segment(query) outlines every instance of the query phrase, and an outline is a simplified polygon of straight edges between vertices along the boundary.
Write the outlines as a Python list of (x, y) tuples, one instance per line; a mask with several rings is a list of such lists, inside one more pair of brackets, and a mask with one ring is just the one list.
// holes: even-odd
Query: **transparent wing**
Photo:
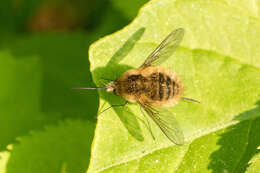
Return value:
[(170, 33), (161, 43), (147, 58), (145, 61), (139, 68), (143, 68), (148, 66), (153, 65), (156, 63), (158, 64), (164, 61), (172, 55), (172, 54), (176, 49), (182, 40), (184, 35), (184, 29), (182, 28), (178, 28)]
[(181, 129), (180, 128), (177, 121), (172, 113), (164, 109), (156, 109), (148, 105), (141, 105), (142, 107), (145, 111), (158, 126), (162, 131), (168, 138), (169, 140), (178, 145), (182, 145), (184, 142), (184, 136)]

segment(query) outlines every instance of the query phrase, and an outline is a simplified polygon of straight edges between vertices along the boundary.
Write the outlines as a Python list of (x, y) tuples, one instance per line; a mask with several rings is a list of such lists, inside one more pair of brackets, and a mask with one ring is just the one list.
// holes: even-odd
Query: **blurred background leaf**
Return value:
[(107, 0), (92, 1), (88, 0), (43, 0), (37, 1), (29, 0), (0, 1), (0, 74), (1, 78), (0, 95), (0, 129), (1, 133), (0, 142), (0, 173), (19, 172), (85, 172), (88, 166), (90, 158), (90, 147), (93, 138), (99, 101), (97, 91), (88, 92), (72, 91), (73, 87), (95, 86), (89, 70), (90, 66), (88, 58), (88, 47), (94, 41), (127, 25), (137, 13), (138, 9), (146, 2), (139, 3), (134, 2), (135, 6), (134, 12), (131, 17), (125, 16), (120, 7), (114, 5), (113, 1)]
[(50, 126), (46, 127), (43, 131), (37, 132), (33, 132), (28, 136), (21, 137), (18, 139), (19, 143), (8, 147), (10, 149), (9, 153), (10, 153), (6, 167), (7, 172), (11, 173), (24, 172), (37, 172), (41, 173), (52, 172), (54, 173), (59, 172), (85, 172), (89, 163), (90, 151), (89, 149), (91, 145), (93, 134), (91, 130), (96, 125), (92, 122), (79, 120), (66, 120), (65, 122), (59, 123), (55, 126)]
[(124, 1), (116, 0), (111, 0), (114, 7), (118, 9), (125, 17), (129, 19), (133, 19), (136, 15), (138, 11), (139, 8), (144, 4), (150, 0), (138, 0), (140, 1), (134, 0), (132, 1), (128, 0)]
[[(258, 153), (252, 158), (248, 164), (249, 164), (248, 169), (247, 167), (246, 173), (252, 173), (259, 172), (260, 168), (260, 155), (259, 150)], [(258, 150), (260, 149), (260, 146), (258, 146)]]
[(26, 134), (30, 130), (38, 128), (42, 128), (45, 123), (51, 123), (54, 119), (59, 119), (59, 115), (52, 114), (46, 115), (42, 114), (40, 110), (40, 102), (39, 98), (40, 96), (41, 76), (42, 78), (41, 70), (41, 66), (37, 57), (28, 57), (21, 59), (14, 59), (10, 54), (1, 52), (0, 55), (0, 62), (1, 68), (0, 73), (2, 82), (0, 92), (0, 102), (1, 106), (0, 115), (0, 121), (1, 123), (0, 130), (2, 134), (0, 140), (0, 150), (2, 150), (11, 142), (18, 136)]
[(36, 171), (40, 173), (43, 172), (85, 172), (89, 162), (90, 150), (89, 150), (92, 140), (93, 134), (91, 130), (96, 125), (92, 122), (79, 120), (66, 120), (65, 122), (61, 122), (54, 126), (49, 126), (45, 127), (43, 131), (37, 131), (32, 132), (26, 136), (20, 137), (18, 138), (19, 143), (8, 146), (9, 151), (7, 151), (0, 153), (1, 159), (1, 163), (5, 163), (5, 165), (0, 165), (0, 172), (8, 172), (12, 173), (21, 172), (34, 172)]

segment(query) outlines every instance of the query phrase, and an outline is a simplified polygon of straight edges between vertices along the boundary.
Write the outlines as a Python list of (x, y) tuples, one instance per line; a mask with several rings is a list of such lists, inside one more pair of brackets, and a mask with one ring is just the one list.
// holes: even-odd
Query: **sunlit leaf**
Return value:
[[(194, 1), (155, 0), (149, 2), (141, 11), (138, 17), (126, 28), (93, 44), (90, 49), (91, 72), (96, 85), (102, 85), (101, 79), (115, 79), (128, 69), (140, 66), (152, 50), (174, 29), (181, 27), (186, 30), (184, 40), (173, 56), (161, 65), (176, 71), (181, 76), (185, 89), (184, 96), (199, 100), (203, 104), (198, 104), (186, 101), (182, 101), (174, 107), (169, 109), (177, 118), (185, 136), (186, 143), (182, 146), (176, 146), (168, 140), (153, 122), (152, 127), (156, 140), (153, 140), (149, 131), (144, 124), (142, 115), (137, 104), (128, 106), (135, 118), (129, 118), (127, 114), (120, 113), (117, 108), (106, 111), (99, 117), (92, 149), (92, 154), (89, 172), (193, 172), (207, 172), (232, 171), (240, 168), (245, 169), (245, 165), (255, 153), (258, 141), (249, 135), (255, 133), (260, 113), (259, 103), (260, 85), (260, 54), (259, 50), (260, 36), (260, 27), (258, 5), (255, 1), (206, 1), (202, 0)], [(123, 103), (123, 100), (100, 91), (100, 111), (111, 104)], [(130, 129), (141, 129), (135, 131), (141, 138), (137, 138)], [(128, 123), (133, 125), (135, 121), (136, 128), (126, 128)], [(140, 33), (141, 27), (145, 27), (145, 34)], [(234, 158), (230, 160), (224, 158)], [(224, 162), (219, 163), (219, 159)], [(246, 151), (250, 151), (248, 155)]]

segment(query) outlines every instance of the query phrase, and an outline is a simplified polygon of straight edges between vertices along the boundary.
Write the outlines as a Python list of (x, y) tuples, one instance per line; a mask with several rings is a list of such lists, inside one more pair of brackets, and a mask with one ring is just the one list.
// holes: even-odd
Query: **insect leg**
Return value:
[(154, 141), (155, 139), (155, 138), (151, 129), (151, 126), (147, 117), (143, 111), (141, 106), (139, 105), (140, 106), (140, 110), (143, 115), (144, 116), (146, 121), (146, 125), (149, 131), (150, 132), (153, 139)]
[(182, 99), (194, 102), (198, 103), (202, 103), (201, 102), (194, 99), (189, 98), (185, 97), (182, 97)]
[(102, 114), (104, 112), (109, 109), (113, 107), (118, 107), (125, 106), (128, 102), (127, 100), (124, 104), (112, 105), (109, 107), (100, 112), (98, 115)]

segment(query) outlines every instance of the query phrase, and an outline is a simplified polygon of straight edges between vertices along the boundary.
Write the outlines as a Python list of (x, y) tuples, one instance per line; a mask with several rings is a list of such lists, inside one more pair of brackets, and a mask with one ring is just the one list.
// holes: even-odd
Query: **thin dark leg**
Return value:
[(201, 102), (194, 99), (189, 98), (185, 97), (182, 97), (182, 99), (194, 102), (198, 103), (202, 103)]
[(107, 110), (113, 107), (118, 107), (125, 106), (128, 102), (127, 100), (124, 104), (114, 105), (112, 105), (109, 107), (100, 112), (99, 115), (106, 111)]

